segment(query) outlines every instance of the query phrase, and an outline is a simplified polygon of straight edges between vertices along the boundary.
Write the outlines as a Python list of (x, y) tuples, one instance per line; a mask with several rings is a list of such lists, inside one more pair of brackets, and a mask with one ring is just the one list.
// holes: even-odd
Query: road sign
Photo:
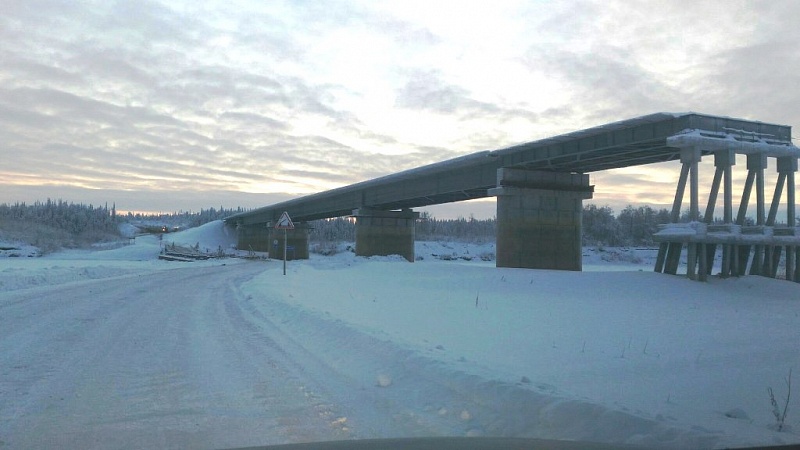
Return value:
[(277, 229), (283, 229), (287, 230), (295, 228), (293, 223), (287, 212), (284, 211), (278, 220), (274, 228)]
[(288, 212), (284, 211), (273, 228), (280, 229), (284, 230), (283, 255), (283, 275), (286, 275), (287, 247), (287, 230), (292, 230), (295, 228), (293, 223), (291, 219), (288, 214)]

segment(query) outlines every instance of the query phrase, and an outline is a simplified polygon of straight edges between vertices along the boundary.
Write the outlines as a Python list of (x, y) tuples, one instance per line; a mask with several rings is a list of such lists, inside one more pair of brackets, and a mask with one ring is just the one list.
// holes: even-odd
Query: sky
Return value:
[[(96, 204), (113, 203), (122, 211), (184, 211), (212, 207), (258, 207), (483, 150), (491, 150), (655, 112), (696, 112), (800, 126), (800, 2), (789, 0), (751, 1), (534, 0), (454, 1), (128, 1), (0, 0), (0, 203), (53, 199)], [(592, 174), (596, 203), (619, 210), (628, 204), (662, 207), (672, 203), (679, 168), (673, 163)], [(430, 208), (436, 217), (493, 217), (494, 201), (486, 200)]]

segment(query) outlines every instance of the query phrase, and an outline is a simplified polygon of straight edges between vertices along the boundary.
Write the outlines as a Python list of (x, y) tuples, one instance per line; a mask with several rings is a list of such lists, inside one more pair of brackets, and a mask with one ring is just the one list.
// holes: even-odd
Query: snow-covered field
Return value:
[(222, 448), (317, 440), (436, 435), (521, 436), (639, 444), (677, 448), (702, 448), (800, 442), (800, 404), (793, 394), (783, 431), (777, 432), (767, 389), (771, 387), (782, 410), (787, 391), (786, 378), (800, 361), (800, 285), (756, 276), (694, 283), (686, 278), (653, 273), (653, 249), (584, 249), (584, 273), (494, 268), (493, 246), (442, 242), (417, 242), (418, 261), (411, 264), (398, 257), (357, 258), (343, 246), (336, 255), (289, 262), (286, 277), (279, 262), (226, 259), (186, 263), (156, 260), (164, 242), (210, 249), (229, 248), (233, 238), (216, 222), (164, 238), (138, 237), (135, 244), (107, 250), (63, 252), (39, 258), (0, 257), (0, 448)]

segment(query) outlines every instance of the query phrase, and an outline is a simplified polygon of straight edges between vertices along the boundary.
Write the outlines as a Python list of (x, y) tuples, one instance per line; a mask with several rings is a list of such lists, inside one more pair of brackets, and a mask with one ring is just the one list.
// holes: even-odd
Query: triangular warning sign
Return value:
[(277, 229), (295, 229), (294, 225), (287, 212), (284, 211), (278, 220), (274, 228)]

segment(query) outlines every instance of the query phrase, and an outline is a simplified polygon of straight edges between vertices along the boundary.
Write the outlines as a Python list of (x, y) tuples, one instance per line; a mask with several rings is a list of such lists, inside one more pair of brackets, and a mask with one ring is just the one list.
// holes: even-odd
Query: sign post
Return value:
[(288, 212), (284, 211), (277, 222), (274, 228), (277, 229), (282, 229), (284, 233), (283, 258), (283, 274), (285, 277), (286, 273), (287, 249), (287, 230), (294, 229), (294, 225), (291, 219), (288, 214)]

